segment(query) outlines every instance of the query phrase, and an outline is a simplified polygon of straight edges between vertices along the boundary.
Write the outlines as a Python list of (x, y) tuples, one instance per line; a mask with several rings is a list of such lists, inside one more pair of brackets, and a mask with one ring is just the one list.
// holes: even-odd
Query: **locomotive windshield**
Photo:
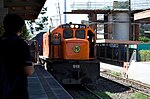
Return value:
[(68, 29), (63, 31), (63, 36), (65, 39), (72, 38), (73, 38), (73, 31)]
[(85, 30), (76, 30), (76, 32), (75, 37), (78, 38), (85, 39)]

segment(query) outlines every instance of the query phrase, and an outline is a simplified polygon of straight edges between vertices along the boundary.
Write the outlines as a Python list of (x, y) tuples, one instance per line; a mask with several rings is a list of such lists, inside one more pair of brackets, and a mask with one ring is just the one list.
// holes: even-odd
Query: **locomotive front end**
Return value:
[(100, 71), (99, 67), (99, 63), (100, 62), (96, 61), (95, 54), (95, 37), (96, 37), (92, 29), (89, 27), (83, 24), (64, 24), (59, 26), (50, 33), (49, 38), (49, 60), (48, 65), (47, 67), (49, 72), (62, 84), (96, 84)]
[(63, 56), (62, 54), (63, 58), (63, 59), (68, 60), (88, 60), (89, 58), (89, 44), (88, 40), (83, 39), (79, 39), (73, 38), (75, 39), (68, 39), (64, 40), (63, 45)]

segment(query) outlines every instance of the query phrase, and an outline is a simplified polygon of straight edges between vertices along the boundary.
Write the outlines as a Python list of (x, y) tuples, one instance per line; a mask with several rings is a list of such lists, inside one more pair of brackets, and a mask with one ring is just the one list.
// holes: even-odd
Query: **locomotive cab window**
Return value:
[(71, 30), (64, 30), (63, 33), (63, 37), (66, 39), (73, 38), (73, 31)]
[(76, 32), (75, 37), (78, 38), (85, 39), (85, 30), (76, 30)]

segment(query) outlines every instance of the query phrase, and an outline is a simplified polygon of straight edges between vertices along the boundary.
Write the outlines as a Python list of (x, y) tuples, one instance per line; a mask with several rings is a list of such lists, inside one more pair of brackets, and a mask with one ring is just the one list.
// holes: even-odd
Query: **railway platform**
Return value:
[(29, 95), (29, 99), (73, 99), (73, 97), (66, 91), (65, 90), (56, 80), (53, 76), (40, 65), (35, 65), (35, 71), (32, 75), (28, 77), (28, 82), (29, 86), (28, 84)]
[(110, 70), (115, 72), (119, 72), (123, 74), (124, 73), (126, 73), (128, 77), (128, 79), (131, 79), (139, 81), (143, 83), (148, 84), (150, 85), (150, 81), (149, 77), (150, 73), (150, 62), (137, 62), (133, 61), (129, 64), (131, 65), (127, 68), (124, 68), (122, 65), (122, 67), (120, 66), (109, 64), (101, 62), (100, 63), (100, 69), (101, 71)]
[(117, 72), (123, 72), (123, 67), (122, 67), (115, 65), (110, 64), (102, 62), (100, 62), (100, 67), (101, 71), (110, 70)]

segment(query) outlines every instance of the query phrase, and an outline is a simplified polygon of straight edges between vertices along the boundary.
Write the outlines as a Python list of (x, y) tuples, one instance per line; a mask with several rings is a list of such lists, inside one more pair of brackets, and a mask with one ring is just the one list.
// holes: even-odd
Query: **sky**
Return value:
[[(64, 18), (65, 15), (62, 13), (65, 12), (64, 7), (64, 2), (65, 0), (47, 0), (44, 6), (45, 7), (47, 7), (47, 11), (46, 14), (37, 16), (39, 17), (39, 18), (43, 16), (48, 16), (49, 25), (45, 26), (46, 27), (42, 30), (40, 31), (48, 31), (49, 27), (50, 25), (51, 27), (51, 23), (50, 18), (52, 19), (53, 27), (55, 27), (61, 24), (64, 24), (65, 23)], [(73, 8), (70, 6), (77, 3), (82, 4), (83, 4), (85, 5), (83, 6), (81, 6), (77, 9), (84, 9), (86, 7), (84, 7), (84, 6), (88, 7), (90, 4), (90, 7), (93, 6), (93, 9), (100, 9), (107, 6), (108, 6), (112, 7), (113, 3), (113, 1), (129, 1), (127, 0), (66, 0), (66, 6), (67, 4), (66, 8), (66, 12), (71, 12), (71, 10), (76, 9), (78, 8), (77, 7), (76, 5), (75, 8)], [(66, 14), (66, 23), (72, 22), (73, 23), (81, 23), (82, 20), (88, 21), (88, 15), (86, 14)], [(140, 8), (141, 4), (144, 3), (144, 7), (147, 7), (147, 5), (150, 9), (150, 0), (130, 0), (132, 4), (131, 8), (132, 7), (138, 6), (136, 7), (139, 8)], [(97, 6), (95, 6), (95, 4), (100, 4)], [(99, 14), (98, 18), (101, 17)], [(101, 7), (101, 8), (97, 8), (97, 7)], [(36, 27), (35, 23), (34, 26)], [(60, 15), (59, 13), (60, 10)], [(28, 26), (27, 28), (29, 28)], [(38, 32), (39, 34), (39, 31)]]
[[(48, 9), (48, 10), (46, 14), (48, 16), (51, 18), (52, 18), (54, 26), (55, 25), (59, 25), (60, 23), (64, 23), (64, 13), (63, 15), (64, 9), (64, 0), (47, 0), (46, 4), (44, 5), (49, 8)], [(77, 15), (73, 14), (75, 15), (69, 14), (66, 15), (67, 18), (66, 23), (68, 23), (72, 21), (75, 23), (81, 23), (82, 18), (83, 19), (87, 20), (87, 15)], [(66, 10), (67, 12), (71, 12), (71, 8), (70, 7), (72, 6), (69, 6), (73, 3), (71, 2), (78, 1), (78, 2), (81, 0), (65, 0), (67, 1), (66, 3), (67, 7), (66, 5)], [(88, 1), (86, 0), (82, 0), (82, 2), (84, 1)], [(60, 20), (61, 18), (61, 22)], [(60, 9), (59, 8), (60, 6)], [(60, 11), (60, 14), (59, 12)]]
[[(65, 0), (47, 0), (44, 6), (48, 8), (47, 11), (46, 16), (47, 16), (52, 19), (54, 26), (61, 24), (59, 23), (64, 23), (64, 13), (63, 15), (64, 9), (64, 2)], [(67, 4), (66, 8), (66, 12), (71, 12), (72, 9), (71, 6), (73, 3), (77, 3), (77, 2), (79, 3), (80, 1), (80, 4), (84, 2), (85, 5), (88, 2), (95, 2), (100, 3), (101, 1), (101, 5), (108, 6), (106, 5), (111, 6), (112, 6), (113, 1), (129, 1), (127, 0), (66, 0), (66, 6)], [(85, 20), (89, 21), (88, 20), (87, 14), (66, 14), (66, 23), (72, 22), (75, 23), (81, 23), (81, 20)], [(149, 4), (150, 7), (150, 0), (130, 0), (133, 4), (134, 2), (133, 6), (138, 5), (138, 9), (139, 8), (139, 4), (142, 4), (139, 2), (147, 2), (144, 4)], [(146, 7), (147, 7), (147, 5), (143, 5)], [(81, 5), (80, 8), (81, 10)], [(59, 12), (60, 10), (60, 14)]]
[[(47, 7), (47, 11), (46, 14), (44, 14), (44, 16), (48, 16), (49, 22), (48, 21), (49, 25), (45, 28), (43, 28), (45, 29), (40, 31), (47, 31), (49, 27), (51, 24), (50, 18), (52, 19), (53, 25), (54, 27), (59, 25), (61, 23), (65, 23), (64, 19), (64, 15), (63, 12), (65, 12), (64, 9), (64, 0), (47, 0), (44, 6), (45, 7)], [(78, 4), (84, 3), (84, 5), (87, 4), (88, 6), (90, 2), (91, 3), (99, 4), (101, 5), (97, 7), (112, 6), (113, 1), (129, 1), (127, 0), (66, 0), (66, 12), (71, 12), (71, 10), (76, 9), (78, 8), (71, 8), (72, 3), (73, 4), (80, 3)], [(87, 16), (89, 15), (85, 14), (66, 14), (67, 19), (66, 22), (67, 23), (71, 22), (76, 23), (81, 23), (82, 20), (84, 20), (88, 21), (88, 17)], [(150, 0), (130, 0), (134, 7), (137, 6), (139, 8), (142, 3), (144, 3), (144, 5), (142, 6), (147, 7), (147, 5), (150, 9)], [(38, 16), (39, 18), (43, 16), (43, 15), (40, 15)], [(35, 35), (40, 32), (38, 30), (36, 34), (35, 32)], [(82, 6), (80, 6), (79, 9), (82, 9)], [(26, 27), (29, 28), (29, 26)], [(59, 7), (58, 5), (59, 3)], [(60, 14), (59, 13), (60, 10)], [(60, 20), (61, 18), (61, 22)], [(60, 9), (59, 8), (60, 6)]]

